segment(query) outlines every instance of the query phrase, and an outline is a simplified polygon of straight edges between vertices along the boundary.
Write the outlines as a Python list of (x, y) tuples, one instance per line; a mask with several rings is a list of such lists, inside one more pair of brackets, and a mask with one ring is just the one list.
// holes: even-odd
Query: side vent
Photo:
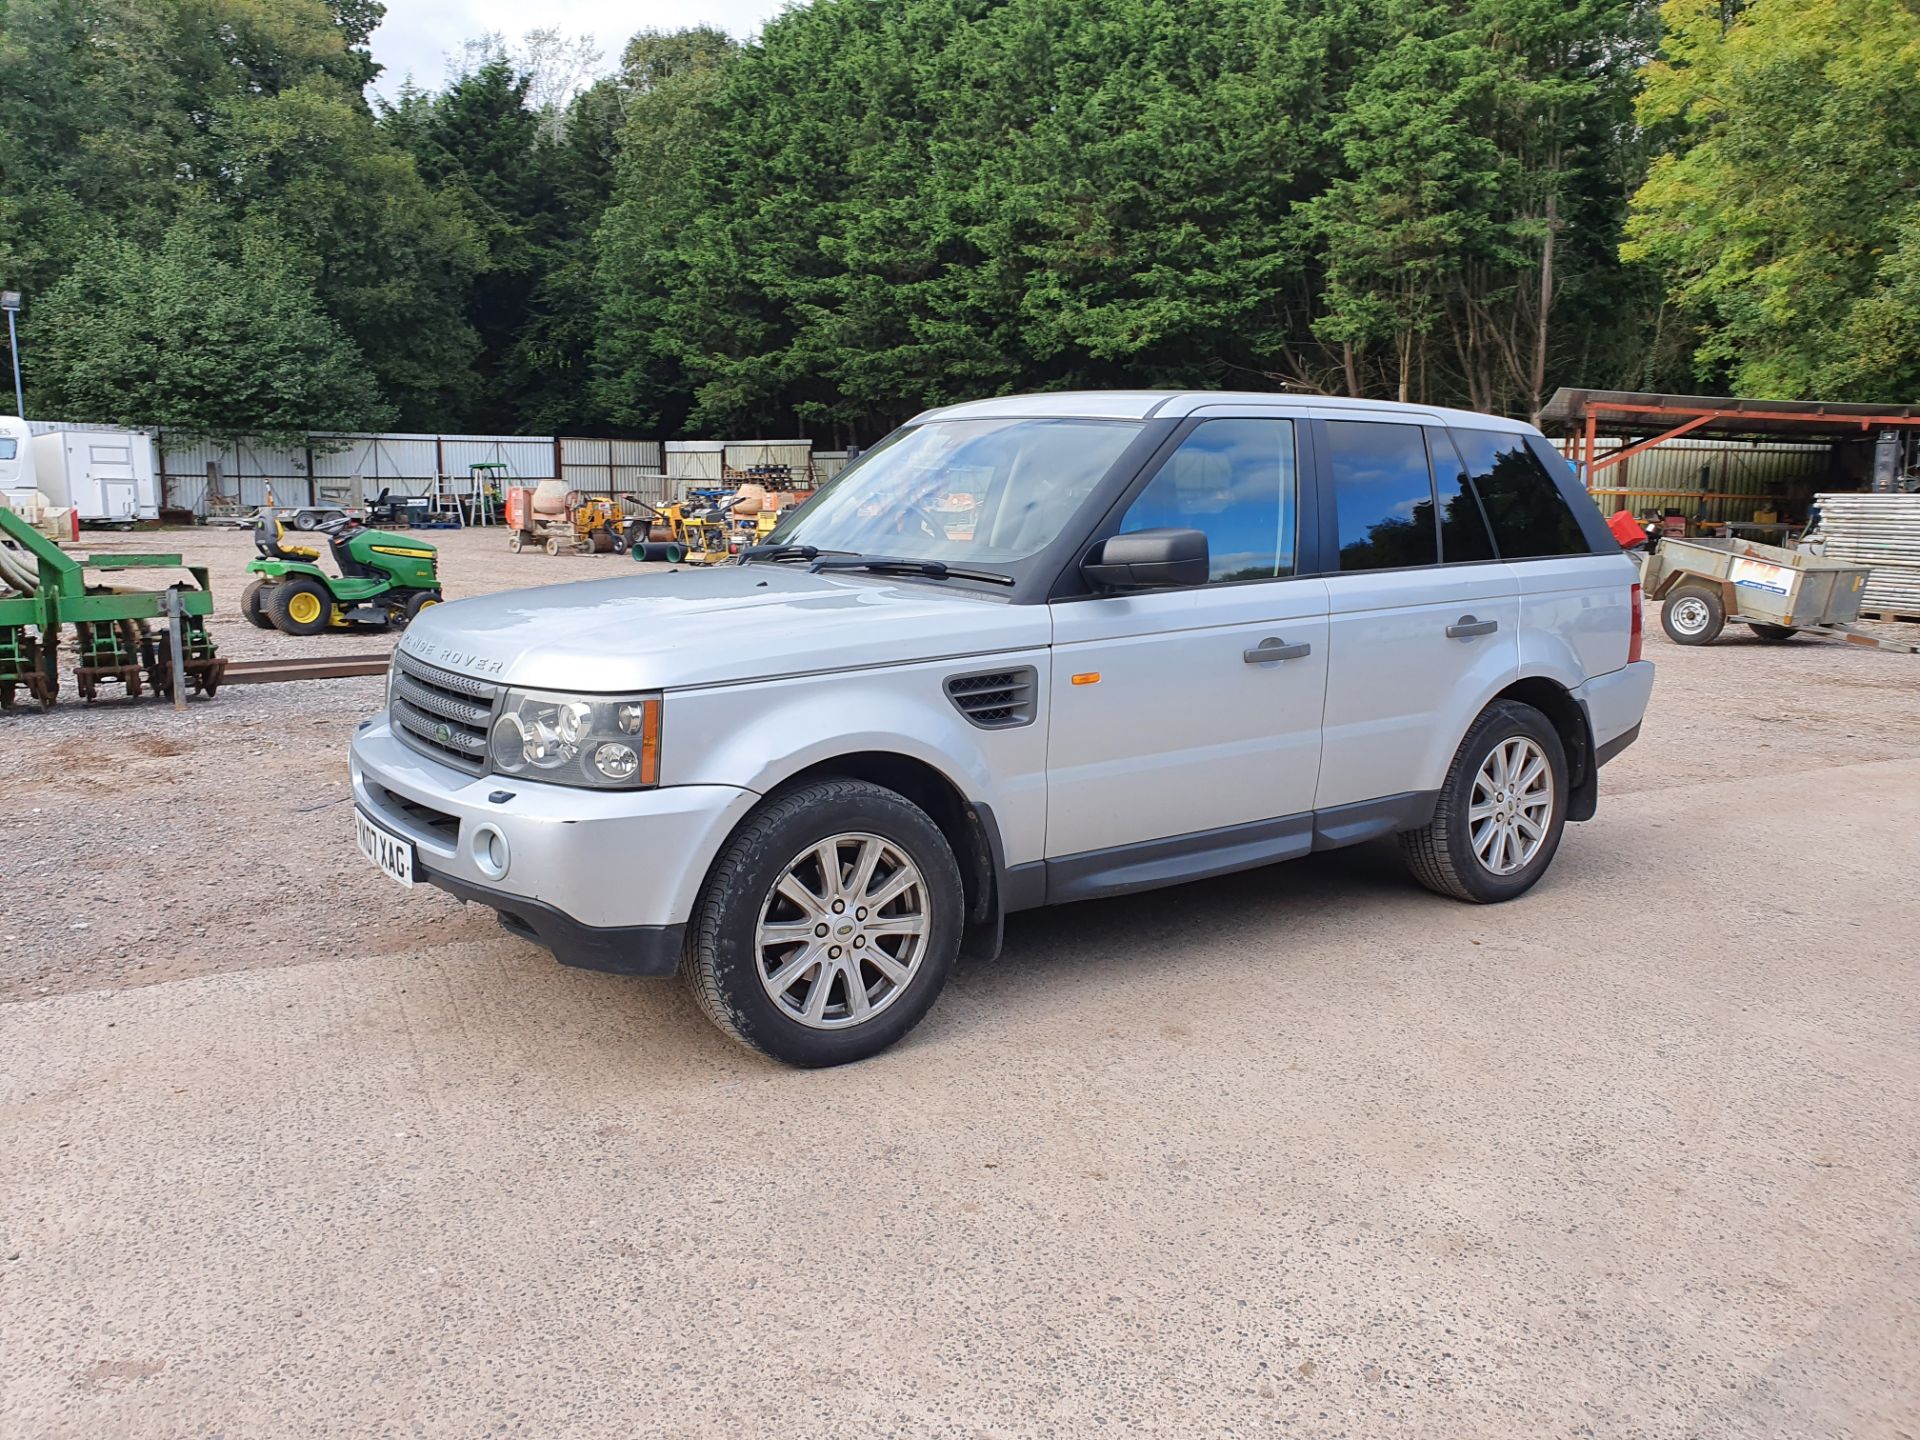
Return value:
[(946, 693), (955, 706), (976, 726), (989, 729), (1015, 728), (1033, 722), (1035, 711), (1036, 671), (1030, 666), (1014, 669), (954, 676), (945, 681)]

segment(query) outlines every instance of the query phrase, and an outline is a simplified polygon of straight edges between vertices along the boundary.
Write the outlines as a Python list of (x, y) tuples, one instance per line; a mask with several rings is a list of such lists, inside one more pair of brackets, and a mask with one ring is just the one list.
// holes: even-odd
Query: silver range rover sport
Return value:
[(1552, 863), (1566, 823), (1594, 816), (1600, 767), (1636, 738), (1650, 691), (1635, 570), (1562, 460), (1532, 427), (1482, 415), (1413, 406), (1256, 394), (1111, 392), (1002, 398), (933, 410), (898, 428), (734, 563), (504, 593), (432, 608), (404, 634), (383, 714), (360, 726), (350, 756), (359, 846), (388, 875), (483, 905), (566, 964), (637, 975), (684, 974), (710, 1017), (732, 1037), (785, 1063), (819, 1067), (865, 1058), (900, 1039), (928, 1012), (959, 953), (994, 954), (1008, 912), (1179, 883), (1394, 835), (1417, 882), (1456, 901), (1503, 902), (1528, 892)]

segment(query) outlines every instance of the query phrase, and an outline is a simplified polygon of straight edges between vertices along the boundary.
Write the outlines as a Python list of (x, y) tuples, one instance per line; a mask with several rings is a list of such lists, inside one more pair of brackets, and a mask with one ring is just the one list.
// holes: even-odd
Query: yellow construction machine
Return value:
[(626, 545), (635, 560), (706, 565), (721, 563), (731, 557), (730, 524), (726, 507), (706, 504), (691, 509), (684, 501), (657, 506), (633, 499), (629, 503), (646, 513), (626, 520)]

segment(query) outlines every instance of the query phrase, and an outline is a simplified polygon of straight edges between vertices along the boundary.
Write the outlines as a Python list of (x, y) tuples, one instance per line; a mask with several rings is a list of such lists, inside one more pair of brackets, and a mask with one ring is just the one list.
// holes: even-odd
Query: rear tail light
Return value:
[(1642, 660), (1643, 640), (1643, 587), (1637, 583), (1632, 586), (1631, 609), (1631, 622), (1628, 663), (1634, 663)]

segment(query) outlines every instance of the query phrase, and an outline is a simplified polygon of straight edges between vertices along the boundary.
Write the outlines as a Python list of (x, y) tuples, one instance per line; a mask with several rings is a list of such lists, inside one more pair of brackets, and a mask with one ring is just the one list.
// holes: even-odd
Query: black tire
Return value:
[(411, 591), (392, 611), (397, 625), (403, 629), (410, 625), (424, 609), (442, 603), (443, 597), (439, 591)]
[(244, 618), (256, 627), (270, 630), (276, 628), (268, 609), (268, 603), (275, 583), (262, 578), (251, 582), (242, 593), (241, 606)]
[[(943, 834), (926, 813), (895, 792), (860, 780), (823, 780), (775, 796), (744, 820), (721, 852), (696, 904), (681, 968), (702, 1009), (721, 1030), (740, 1043), (780, 1062), (804, 1068), (835, 1066), (871, 1057), (898, 1041), (922, 1019), (943, 988), (960, 945), (965, 901), (958, 866)], [(909, 859), (921, 876), (926, 922), (925, 951), (902, 989), (866, 1022), (837, 1029), (817, 1029), (785, 1013), (761, 980), (758, 929), (763, 909), (797, 858), (828, 839), (850, 833), (877, 837)]]
[[(268, 610), (275, 628), (286, 634), (298, 636), (311, 636), (327, 630), (331, 623), (333, 608), (332, 596), (325, 587), (310, 578), (296, 577), (276, 585), (268, 601)], [(309, 616), (302, 597), (318, 599), (318, 616)], [(292, 612), (296, 609), (302, 612), (298, 619)]]
[(1663, 604), (1661, 619), (1663, 631), (1676, 643), (1684, 645), (1705, 645), (1717, 639), (1725, 625), (1726, 615), (1720, 590), (1704, 585), (1686, 584), (1670, 593)]
[[(1495, 903), (1512, 899), (1528, 891), (1550, 867), (1563, 833), (1569, 788), (1564, 748), (1560, 736), (1546, 716), (1532, 707), (1515, 701), (1496, 701), (1480, 714), (1461, 743), (1448, 772), (1432, 819), (1426, 827), (1399, 835), (1403, 857), (1415, 879), (1437, 894), (1475, 903)], [(1515, 739), (1531, 740), (1544, 754), (1551, 774), (1552, 794), (1547, 830), (1535, 854), (1510, 876), (1497, 874), (1476, 855), (1469, 818), (1477, 775), (1497, 747)]]
[(1749, 623), (1748, 627), (1759, 640), (1770, 643), (1778, 643), (1788, 640), (1798, 633), (1798, 628), (1760, 623)]

